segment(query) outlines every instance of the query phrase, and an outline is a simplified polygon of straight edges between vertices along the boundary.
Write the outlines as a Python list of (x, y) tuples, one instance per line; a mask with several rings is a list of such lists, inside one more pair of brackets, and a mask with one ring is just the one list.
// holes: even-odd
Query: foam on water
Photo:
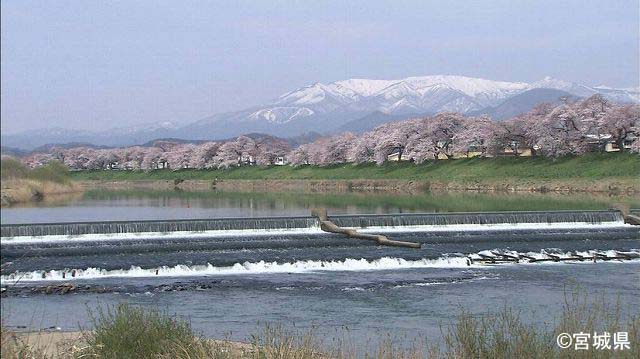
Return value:
[[(133, 265), (130, 269), (108, 270), (97, 268), (78, 269), (62, 271), (37, 271), (22, 273), (18, 272), (1, 276), (0, 280), (1, 284), (20, 282), (90, 279), (121, 277), (139, 278), (148, 277), (183, 277), (223, 275), (261, 274), (284, 273), (300, 273), (330, 271), (354, 271), (393, 270), (417, 268), (467, 268), (467, 259), (462, 257), (430, 259), (410, 260), (392, 257), (383, 257), (375, 260), (357, 259), (349, 258), (337, 261), (315, 261), (311, 260), (280, 263), (263, 261), (238, 263), (231, 266), (218, 267), (211, 264), (190, 266), (182, 265), (144, 269)], [(71, 273), (75, 270), (75, 278)], [(64, 272), (67, 278), (63, 278)]]
[[(279, 263), (266, 261), (237, 263), (231, 266), (218, 267), (211, 264), (190, 266), (184, 265), (177, 265), (172, 267), (144, 268), (133, 266), (128, 269), (106, 270), (98, 268), (72, 269), (61, 271), (54, 270), (48, 271), (16, 272), (11, 274), (0, 276), (0, 285), (25, 282), (69, 281), (85, 279), (122, 278), (179, 277), (214, 276), (219, 275), (239, 275), (318, 272), (394, 270), (429, 268), (477, 268), (488, 267), (484, 264), (469, 263), (468, 258), (463, 256), (445, 256), (434, 259), (425, 258), (414, 260), (392, 257), (384, 257), (372, 260), (349, 258), (343, 260), (329, 261), (317, 261), (311, 260)], [(574, 253), (586, 256), (596, 252), (612, 256), (616, 256), (616, 251), (611, 250), (602, 252), (595, 250)], [(547, 249), (540, 252), (522, 253), (535, 258), (544, 258)], [(510, 263), (507, 265), (544, 265), (551, 262), (543, 263)], [(548, 249), (549, 253), (568, 258), (572, 253), (558, 253)], [(483, 251), (478, 254), (494, 255), (490, 251)], [(471, 258), (480, 258), (477, 254), (470, 254)], [(502, 251), (503, 253), (520, 254), (516, 252)], [(640, 262), (639, 258), (626, 262)], [(640, 254), (640, 250), (632, 250), (633, 253)]]

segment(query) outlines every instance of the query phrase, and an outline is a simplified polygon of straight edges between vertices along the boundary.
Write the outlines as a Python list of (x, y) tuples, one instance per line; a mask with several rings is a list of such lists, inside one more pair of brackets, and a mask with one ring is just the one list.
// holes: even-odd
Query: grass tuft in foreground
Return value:
[[(603, 295), (591, 300), (582, 290), (575, 290), (567, 295), (557, 322), (553, 327), (531, 324), (524, 320), (522, 314), (506, 307), (497, 313), (488, 314), (477, 317), (466, 311), (462, 310), (454, 325), (444, 332), (444, 344), (436, 357), (441, 358), (636, 358), (640, 357), (640, 315), (632, 310), (628, 316), (623, 317), (620, 302), (608, 303)], [(560, 349), (555, 340), (560, 333), (600, 333), (607, 332), (612, 334), (619, 331), (627, 332), (631, 343), (631, 350), (620, 351), (596, 349), (593, 345), (593, 340), (589, 338), (589, 346), (587, 350)], [(610, 343), (613, 348), (613, 338)]]
[(83, 355), (96, 358), (144, 358), (173, 357), (177, 355), (185, 357), (199, 357), (195, 354), (204, 354), (196, 344), (197, 340), (188, 322), (164, 314), (154, 310), (147, 310), (126, 304), (121, 304), (114, 307), (98, 308), (96, 313), (91, 313), (93, 325), (93, 330), (86, 335), (85, 340), (87, 345)]
[(36, 359), (45, 358), (44, 354), (36, 350), (25, 344), (23, 340), (16, 335), (16, 333), (9, 331), (2, 326), (0, 329), (0, 338), (1, 358), (12, 359), (32, 358)]

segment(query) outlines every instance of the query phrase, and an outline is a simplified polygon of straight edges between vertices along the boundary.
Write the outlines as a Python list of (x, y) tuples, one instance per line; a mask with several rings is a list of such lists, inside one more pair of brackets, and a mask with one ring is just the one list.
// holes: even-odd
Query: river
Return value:
[[(90, 327), (88, 309), (123, 302), (156, 307), (185, 317), (206, 336), (245, 340), (265, 323), (277, 323), (302, 329), (315, 327), (317, 332), (330, 337), (346, 330), (356, 343), (363, 346), (389, 333), (405, 343), (424, 338), (439, 341), (441, 325), (447, 326), (463, 308), (475, 314), (493, 312), (506, 305), (524, 313), (535, 323), (553, 323), (567, 293), (578, 285), (589, 293), (603, 295), (608, 301), (620, 300), (625, 311), (636, 311), (640, 306), (640, 261), (511, 263), (495, 264), (469, 263), (466, 257), (495, 252), (540, 256), (546, 253), (565, 255), (572, 253), (640, 253), (640, 230), (618, 222), (607, 224), (546, 225), (494, 227), (483, 225), (438, 233), (397, 228), (387, 234), (392, 239), (421, 242), (422, 249), (378, 247), (367, 241), (349, 240), (317, 230), (229, 235), (218, 238), (203, 234), (124, 237), (117, 236), (91, 237), (73, 236), (59, 240), (33, 239), (22, 244), (3, 237), (3, 262), (12, 261), (3, 271), (3, 324), (23, 331), (59, 326), (63, 331)], [(306, 216), (313, 207), (326, 207), (330, 214), (583, 210), (605, 210), (614, 205), (640, 207), (636, 198), (545, 195), (431, 194), (396, 195), (382, 193), (314, 194), (266, 194), (262, 193), (91, 191), (80, 197), (37, 206), (2, 209), (2, 223), (50, 223), (127, 220), (165, 220), (233, 217)], [(42, 294), (40, 289), (67, 281), (83, 289), (71, 294)]]

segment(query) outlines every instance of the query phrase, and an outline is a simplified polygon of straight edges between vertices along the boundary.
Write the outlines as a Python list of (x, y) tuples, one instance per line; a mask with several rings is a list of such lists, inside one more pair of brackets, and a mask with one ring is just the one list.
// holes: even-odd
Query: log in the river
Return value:
[(368, 234), (358, 233), (356, 230), (343, 228), (339, 227), (328, 219), (326, 210), (322, 209), (316, 209), (312, 211), (312, 216), (317, 217), (320, 223), (320, 227), (322, 231), (333, 233), (343, 234), (351, 238), (370, 240), (377, 241), (375, 242), (379, 245), (414, 248), (421, 248), (421, 243), (390, 240), (386, 236), (382, 235)]
[(624, 216), (624, 219), (625, 223), (633, 225), (640, 225), (640, 216), (633, 214), (628, 214)]

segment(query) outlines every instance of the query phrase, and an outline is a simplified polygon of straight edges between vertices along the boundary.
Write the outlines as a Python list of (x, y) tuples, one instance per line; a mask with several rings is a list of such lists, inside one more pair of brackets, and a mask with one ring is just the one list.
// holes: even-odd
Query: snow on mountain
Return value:
[(624, 88), (618, 89), (605, 86), (595, 86), (594, 89), (608, 98), (615, 101), (620, 102), (640, 102), (640, 87), (632, 88)]
[(361, 96), (371, 96), (376, 94), (385, 88), (391, 85), (397, 81), (390, 80), (382, 80), (360, 79), (351, 79), (340, 81), (334, 82), (329, 85), (338, 89), (347, 89)]
[(587, 97), (599, 93), (596, 89), (586, 86), (553, 78), (548, 76), (541, 80), (530, 84), (529, 89), (538, 88), (554, 89), (558, 90), (565, 91), (574, 95), (583, 97)]
[[(446, 112), (458, 112), (466, 114), (489, 113), (506, 116), (527, 111), (537, 98), (553, 98), (558, 90), (573, 96), (584, 97), (599, 94), (612, 101), (621, 102), (640, 102), (640, 88), (613, 88), (602, 85), (592, 87), (547, 77), (532, 83), (496, 81), (462, 76), (444, 75), (411, 77), (395, 80), (351, 79), (332, 82), (327, 84), (317, 83), (293, 90), (264, 105), (233, 112), (216, 114), (184, 126), (177, 126), (170, 122), (149, 123), (97, 132), (60, 129), (49, 129), (2, 136), (3, 144), (23, 148), (32, 148), (46, 143), (85, 142), (107, 145), (119, 145), (141, 143), (156, 138), (174, 137), (188, 139), (215, 139), (226, 138), (252, 132), (259, 132), (286, 137), (312, 131), (327, 133), (343, 128), (347, 123), (354, 123), (353, 128), (368, 128), (363, 121), (373, 118), (377, 124), (388, 120)], [(530, 92), (536, 89), (545, 89), (554, 91)], [(508, 101), (522, 94), (524, 98)]]
[(399, 80), (381, 80), (353, 79), (335, 82), (325, 85), (319, 83), (290, 92), (281, 97), (276, 103), (293, 103), (289, 100), (295, 99), (296, 104), (304, 105), (317, 104), (329, 96), (347, 103), (362, 100), (363, 98), (379, 96), (381, 94), (390, 94), (395, 97), (400, 90), (403, 95), (421, 97), (434, 86), (446, 86), (451, 89), (472, 97), (485, 98), (491, 100), (501, 99), (518, 92), (528, 89), (528, 84), (496, 81), (460, 76), (439, 75), (436, 76), (411, 77)]
[(525, 83), (496, 81), (460, 76), (439, 75), (435, 76), (410, 77), (398, 80), (386, 80), (352, 79), (334, 82), (327, 84), (317, 83), (287, 93), (278, 98), (272, 105), (251, 114), (250, 119), (260, 119), (262, 113), (269, 113), (268, 117), (261, 117), (273, 123), (285, 123), (294, 119), (290, 115), (301, 116), (293, 110), (281, 111), (282, 107), (306, 107), (305, 115), (330, 113), (337, 111), (348, 111), (367, 112), (378, 111), (389, 114), (395, 114), (407, 112), (416, 113), (433, 113), (441, 111), (457, 111), (466, 112), (497, 104), (505, 99), (528, 89), (529, 85)]
[(142, 132), (151, 132), (167, 130), (173, 130), (178, 128), (177, 125), (169, 121), (163, 121), (161, 122), (152, 122), (123, 127), (118, 127), (110, 129), (110, 132), (114, 134), (128, 134)]
[(554, 89), (564, 91), (576, 96), (587, 97), (597, 94), (601, 94), (607, 99), (618, 102), (640, 102), (640, 88), (613, 88), (603, 85), (595, 86), (591, 87), (557, 79), (548, 76), (541, 80), (530, 84), (530, 88), (539, 88)]
[(249, 115), (249, 118), (255, 120), (265, 120), (272, 123), (285, 123), (294, 120), (298, 118), (310, 116), (314, 114), (314, 111), (308, 108), (304, 107), (273, 107), (275, 108), (263, 109), (259, 110)]
[(436, 76), (412, 77), (403, 80), (413, 85), (416, 88), (425, 90), (436, 85), (445, 85), (468, 96), (482, 101), (493, 102), (501, 100), (512, 95), (526, 90), (528, 84), (517, 82), (508, 82), (488, 80), (479, 78), (473, 78), (462, 76), (438, 75)]
[(222, 123), (244, 123), (262, 126), (266, 124), (307, 126), (312, 130), (328, 130), (331, 125), (360, 118), (375, 112), (390, 116), (409, 114), (431, 114), (446, 111), (450, 112), (473, 113), (498, 106), (508, 99), (533, 89), (551, 89), (566, 92), (574, 96), (583, 97), (600, 94), (611, 100), (619, 102), (640, 102), (640, 92), (637, 88), (629, 89), (616, 89), (603, 86), (591, 87), (548, 77), (533, 83), (498, 81), (454, 75), (435, 75), (431, 76), (410, 77), (397, 80), (351, 79), (332, 82), (327, 84), (317, 83), (288, 92), (267, 105), (221, 117), (218, 116), (200, 124), (211, 127), (212, 122), (222, 118)]
[[(603, 86), (591, 87), (548, 77), (534, 83), (497, 81), (453, 75), (434, 75), (391, 80), (349, 79), (326, 84), (318, 83), (292, 91), (280, 97), (274, 102), (273, 107), (265, 106), (270, 112), (270, 117), (265, 119), (274, 123), (286, 123), (302, 117), (294, 110), (282, 111), (278, 107), (306, 107), (305, 116), (309, 116), (340, 112), (372, 112), (377, 111), (391, 115), (403, 113), (435, 113), (445, 111), (455, 111), (465, 113), (478, 111), (484, 108), (496, 106), (511, 97), (532, 89), (553, 89), (567, 92), (575, 96), (586, 97), (599, 93), (611, 100), (619, 102), (640, 102), (640, 92), (639, 88), (616, 89)], [(250, 118), (259, 119), (258, 115)]]

